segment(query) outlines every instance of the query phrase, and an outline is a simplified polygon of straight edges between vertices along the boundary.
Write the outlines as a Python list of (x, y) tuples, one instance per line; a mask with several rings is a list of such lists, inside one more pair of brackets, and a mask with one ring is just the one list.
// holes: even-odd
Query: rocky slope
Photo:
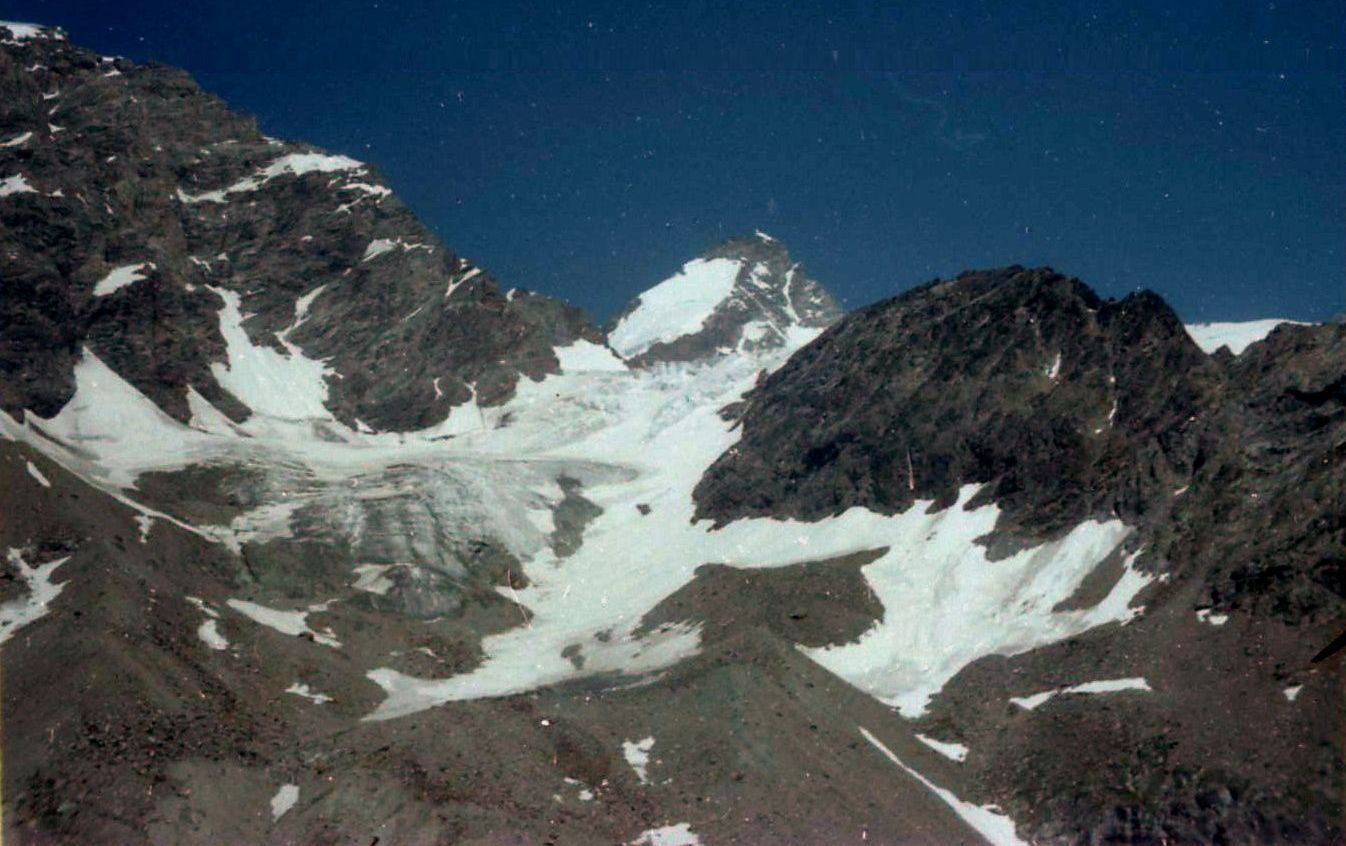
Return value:
[(102, 59), (37, 28), (0, 27), (0, 535), (4, 842), (9, 843), (639, 843), (1341, 843), (1341, 659), (1311, 660), (1344, 626), (1346, 325), (1196, 331), (1209, 355), (1154, 294), (1105, 302), (1081, 283), (1045, 269), (1004, 268), (933, 283), (845, 317), (777, 242), (760, 234), (716, 246), (634, 300), (605, 337), (574, 311), (538, 294), (506, 294), (423, 231), (365, 164), (266, 138), (174, 70)]

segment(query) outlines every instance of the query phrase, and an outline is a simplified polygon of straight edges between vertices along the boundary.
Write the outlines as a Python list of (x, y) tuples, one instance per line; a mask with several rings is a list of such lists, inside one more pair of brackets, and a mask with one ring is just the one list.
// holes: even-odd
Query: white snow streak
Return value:
[(960, 799), (950, 791), (939, 787), (903, 762), (885, 745), (863, 727), (859, 727), (859, 731), (871, 745), (898, 767), (918, 781), (942, 800), (965, 822), (995, 846), (1028, 846), (1027, 842), (1018, 837), (1012, 820), (993, 806), (977, 806)]
[(384, 254), (396, 250), (410, 251), (418, 248), (433, 253), (433, 247), (422, 243), (405, 241), (400, 238), (387, 239), (382, 238), (371, 241), (360, 261), (367, 262)]
[(381, 595), (386, 595), (387, 591), (393, 587), (393, 582), (385, 576), (386, 572), (392, 569), (394, 565), (385, 565), (365, 564), (354, 567), (354, 571), (357, 575), (357, 580), (351, 585), (355, 589)]
[(1071, 694), (1098, 694), (1134, 690), (1147, 692), (1153, 690), (1142, 676), (1117, 679), (1096, 681), (1045, 691), (1026, 697), (1010, 697), (1009, 701), (1026, 710), (1033, 710), (1055, 696)]
[(959, 743), (942, 741), (917, 733), (916, 738), (931, 748), (948, 758), (957, 762), (964, 762), (969, 752), (968, 747)]
[(178, 200), (185, 203), (200, 203), (204, 202), (221, 203), (226, 202), (228, 195), (258, 190), (268, 181), (285, 174), (301, 175), (312, 172), (328, 172), (362, 170), (365, 164), (345, 156), (314, 153), (291, 153), (276, 159), (250, 176), (244, 178), (223, 189), (187, 195), (180, 187), (177, 192)]
[(26, 461), (26, 467), (28, 474), (34, 478), (43, 488), (51, 488), (51, 483), (39, 469), (30, 461)]

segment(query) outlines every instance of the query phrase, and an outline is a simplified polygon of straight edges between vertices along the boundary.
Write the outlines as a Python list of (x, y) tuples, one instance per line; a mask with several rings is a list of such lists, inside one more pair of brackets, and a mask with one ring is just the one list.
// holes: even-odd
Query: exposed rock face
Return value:
[(12, 414), (27, 409), (48, 417), (71, 397), (73, 364), (86, 346), (176, 419), (187, 421), (189, 386), (236, 421), (251, 410), (221, 385), (212, 367), (229, 361), (219, 322), (223, 291), (236, 292), (250, 343), (326, 363), (327, 409), (344, 423), (407, 431), (441, 421), (453, 406), (475, 396), (485, 406), (507, 399), (520, 376), (536, 378), (558, 369), (553, 347), (600, 336), (577, 311), (536, 295), (517, 305), (499, 293), (486, 274), (440, 244), (390, 192), (370, 166), (306, 146), (263, 137), (251, 119), (233, 112), (176, 69), (99, 57), (47, 32), (0, 45), (0, 179), (19, 178), (32, 189), (0, 195), (0, 276), (6, 283), (0, 303), (0, 407)]
[(756, 514), (814, 519), (858, 505), (891, 514), (906, 509), (916, 498), (951, 503), (960, 484), (989, 482), (982, 496), (1008, 509), (1016, 524), (1045, 534), (1096, 513), (1135, 517), (1147, 496), (1183, 485), (1200, 453), (1205, 414), (1218, 387), (1218, 368), (1192, 343), (1174, 313), (1154, 294), (1137, 294), (1117, 303), (1104, 303), (1079, 282), (1049, 271), (1008, 268), (929, 285), (854, 313), (803, 350), (747, 397), (740, 442), (713, 466), (697, 489), (698, 514), (721, 521)]
[(732, 238), (685, 265), (681, 272), (631, 301), (616, 317), (608, 339), (614, 349), (636, 367), (663, 362), (695, 361), (733, 352), (781, 348), (800, 330), (822, 328), (834, 322), (842, 312), (833, 298), (821, 285), (806, 276), (801, 265), (793, 262), (784, 244), (760, 232), (756, 236)]

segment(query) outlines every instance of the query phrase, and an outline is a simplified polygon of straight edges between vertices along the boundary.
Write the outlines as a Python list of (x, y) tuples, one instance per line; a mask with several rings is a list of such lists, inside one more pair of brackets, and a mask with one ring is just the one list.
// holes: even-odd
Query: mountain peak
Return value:
[(685, 264), (677, 274), (642, 293), (621, 310), (609, 335), (609, 342), (620, 355), (636, 364), (699, 360), (731, 352), (801, 346), (840, 316), (841, 311), (832, 295), (818, 283), (808, 278), (783, 243), (759, 231), (753, 235), (732, 237)]

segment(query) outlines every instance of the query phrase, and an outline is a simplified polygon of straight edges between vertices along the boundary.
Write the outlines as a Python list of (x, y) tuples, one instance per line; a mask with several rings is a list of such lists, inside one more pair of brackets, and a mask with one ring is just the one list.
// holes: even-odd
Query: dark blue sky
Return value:
[(718, 239), (760, 227), (786, 241), (799, 259), (852, 308), (959, 269), (1014, 263), (1052, 265), (1114, 296), (1142, 286), (1160, 291), (1189, 321), (1265, 316), (1324, 319), (1346, 308), (1346, 8), (1340, 2), (1009, 3), (575, 3), (230, 2), (17, 0), (3, 4), (1, 17), (62, 25), (75, 41), (104, 52), (184, 66), (208, 89), (257, 116), (268, 134), (308, 141), (375, 163), (403, 199), (454, 249), (488, 267), (502, 283), (560, 295), (602, 317)]

